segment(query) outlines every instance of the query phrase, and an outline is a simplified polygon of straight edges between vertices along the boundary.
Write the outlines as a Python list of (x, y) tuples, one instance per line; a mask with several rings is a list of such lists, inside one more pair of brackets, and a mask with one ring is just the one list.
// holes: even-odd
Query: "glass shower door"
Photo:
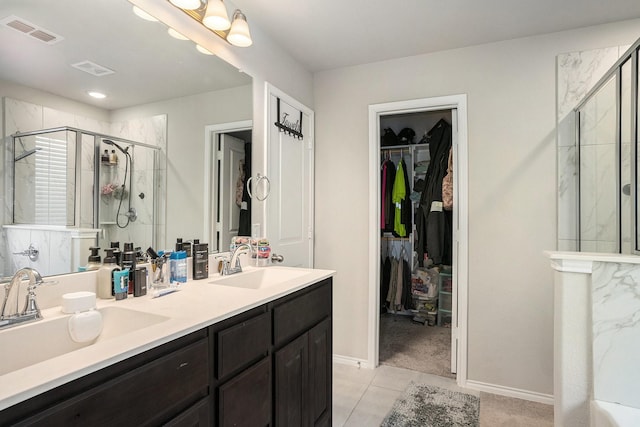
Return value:
[(617, 123), (617, 75), (613, 75), (578, 111), (579, 153), (579, 238), (580, 252), (596, 252), (619, 253), (619, 193), (618, 178), (620, 171), (619, 164)]

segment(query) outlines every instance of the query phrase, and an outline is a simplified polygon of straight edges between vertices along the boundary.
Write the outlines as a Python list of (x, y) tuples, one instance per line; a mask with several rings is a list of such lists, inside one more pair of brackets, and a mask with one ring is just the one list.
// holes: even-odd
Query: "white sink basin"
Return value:
[(103, 319), (103, 331), (94, 341), (82, 343), (75, 342), (71, 339), (68, 329), (68, 320), (71, 315), (50, 319), (46, 319), (6, 329), (0, 331), (0, 348), (3, 352), (0, 356), (0, 376), (25, 367), (101, 342), (168, 320), (168, 317), (117, 307), (110, 306), (99, 309)]
[(261, 289), (269, 287), (294, 279), (301, 277), (309, 273), (304, 269), (280, 267), (267, 267), (234, 274), (229, 276), (223, 276), (222, 278), (209, 282), (214, 284), (240, 288), (255, 289)]

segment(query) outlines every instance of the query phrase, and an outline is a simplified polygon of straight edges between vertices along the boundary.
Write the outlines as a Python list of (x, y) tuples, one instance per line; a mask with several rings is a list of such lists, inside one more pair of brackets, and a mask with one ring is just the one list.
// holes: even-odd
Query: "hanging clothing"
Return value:
[(242, 199), (239, 216), (239, 223), (238, 236), (251, 236), (251, 197), (249, 196), (247, 183), (249, 178), (251, 177), (251, 162), (252, 146), (251, 142), (246, 142), (244, 146), (245, 159), (244, 162), (244, 171), (243, 186)]
[(392, 199), (392, 193), (396, 172), (396, 167), (392, 160), (387, 159), (383, 162), (381, 174), (381, 186), (382, 190), (381, 207), (381, 227), (382, 231), (392, 232), (394, 227), (394, 217), (395, 211)]
[(413, 205), (410, 196), (410, 183), (408, 178), (407, 167), (405, 162), (402, 159), (401, 162), (403, 165), (403, 176), (406, 193), (405, 197), (402, 202), (402, 206), (401, 209), (402, 213), (401, 222), (405, 225), (406, 235), (407, 235), (411, 232), (412, 226), (412, 213)]
[(451, 146), (451, 125), (442, 118), (427, 134), (427, 140), (429, 144), (430, 161), (425, 180), (425, 187), (422, 192), (419, 205), (416, 211), (416, 225), (418, 237), (417, 249), (419, 266), (423, 266), (425, 253), (436, 264), (451, 264), (452, 252), (451, 238), (452, 240), (451, 212), (444, 210), (442, 198), (442, 183), (447, 170), (448, 156)]
[(404, 200), (408, 197), (407, 192), (408, 186), (405, 186), (405, 174), (403, 164), (405, 163), (401, 160), (398, 164), (395, 177), (392, 194), (392, 201), (394, 204), (394, 225), (393, 230), (399, 237), (403, 237), (407, 236), (407, 232), (404, 222), (403, 224), (402, 209)]
[(451, 211), (453, 208), (453, 154), (452, 147), (449, 151), (447, 172), (443, 180), (442, 188), (443, 202), (443, 206), (445, 210)]
[(389, 285), (391, 273), (391, 260), (389, 256), (387, 256), (382, 264), (381, 273), (380, 298), (381, 312), (384, 312), (385, 310), (386, 303), (385, 303), (389, 289)]

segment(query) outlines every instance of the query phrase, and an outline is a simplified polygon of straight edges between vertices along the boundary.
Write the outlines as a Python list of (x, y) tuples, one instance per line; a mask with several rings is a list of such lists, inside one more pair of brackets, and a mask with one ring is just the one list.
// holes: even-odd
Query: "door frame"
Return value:
[[(205, 126), (204, 149), (204, 193), (203, 197), (204, 201), (204, 229), (203, 236), (206, 236), (209, 242), (213, 242), (213, 234), (216, 230), (212, 225), (212, 214), (217, 211), (217, 201), (212, 198), (211, 192), (214, 187), (214, 183), (216, 180), (216, 164), (214, 157), (215, 152), (214, 147), (219, 135), (231, 132), (249, 130), (253, 129), (253, 120), (239, 121)], [(218, 247), (218, 252), (226, 252), (229, 250), (222, 250)], [(252, 159), (254, 158), (253, 147), (252, 149)]]
[(380, 117), (384, 115), (451, 109), (457, 109), (457, 142), (454, 146), (454, 166), (453, 251), (452, 279), (457, 289), (457, 308), (452, 306), (452, 335), (457, 341), (456, 359), (458, 385), (465, 386), (467, 378), (468, 321), (468, 156), (467, 123), (467, 94), (452, 95), (369, 105), (369, 284), (369, 308), (367, 364), (372, 368), (379, 366), (379, 359), (380, 253), (380, 196)]

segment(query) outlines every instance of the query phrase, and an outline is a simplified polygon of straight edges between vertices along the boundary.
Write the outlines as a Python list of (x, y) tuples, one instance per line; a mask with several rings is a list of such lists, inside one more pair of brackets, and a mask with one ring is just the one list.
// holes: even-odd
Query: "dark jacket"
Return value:
[(451, 212), (440, 209), (434, 209), (438, 202), (442, 203), (442, 181), (447, 172), (448, 160), (448, 154), (451, 147), (451, 125), (442, 118), (427, 134), (427, 142), (429, 143), (430, 161), (425, 179), (425, 186), (416, 213), (416, 223), (418, 238), (417, 250), (419, 263), (422, 267), (425, 252), (434, 264), (445, 264), (450, 265), (452, 260), (452, 235)]

